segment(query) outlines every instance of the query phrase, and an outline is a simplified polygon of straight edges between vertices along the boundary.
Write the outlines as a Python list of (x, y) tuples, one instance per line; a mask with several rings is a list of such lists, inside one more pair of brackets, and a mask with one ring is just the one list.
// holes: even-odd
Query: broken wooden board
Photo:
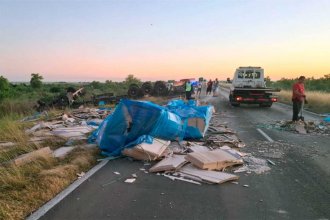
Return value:
[(161, 140), (161, 139), (154, 138), (152, 144), (146, 143), (144, 142), (136, 146), (136, 148), (142, 152), (147, 152), (153, 156), (158, 156), (158, 157), (162, 155), (162, 154), (169, 145), (170, 143), (170, 141)]
[(238, 159), (240, 159), (242, 157), (248, 155), (245, 153), (243, 153), (237, 150), (233, 149), (230, 147), (226, 145), (223, 146), (219, 148), (229, 153)]
[(190, 151), (193, 152), (201, 152), (210, 151), (210, 149), (208, 147), (196, 144), (192, 144), (189, 148)]
[(70, 147), (61, 147), (57, 149), (53, 152), (53, 156), (56, 158), (63, 158), (68, 155), (71, 151), (75, 149), (77, 147), (72, 146)]
[(146, 143), (142, 143), (132, 148), (127, 148), (122, 151), (122, 154), (126, 155), (139, 160), (146, 160), (150, 161), (155, 160), (162, 156), (164, 152), (167, 148), (171, 141), (167, 141), (159, 139), (154, 138), (152, 144)]
[(57, 128), (52, 131), (52, 132), (54, 135), (66, 138), (81, 136), (83, 136), (88, 133), (92, 131), (94, 129), (88, 126), (72, 126), (74, 127), (69, 127)]
[(16, 165), (16, 166), (20, 166), (33, 161), (40, 157), (46, 158), (50, 158), (52, 155), (52, 151), (49, 147), (45, 147), (40, 149), (21, 155), (18, 157), (12, 160), (12, 163)]
[(189, 175), (184, 177), (189, 178), (189, 176), (192, 176), (203, 180), (209, 183), (213, 183), (220, 184), (228, 181), (237, 180), (239, 177), (235, 175), (217, 171), (212, 171), (202, 170), (195, 167), (190, 164), (188, 164), (180, 169), (179, 172), (180, 173), (186, 174)]
[(8, 142), (0, 141), (0, 149), (3, 148), (11, 147), (16, 145), (16, 144), (12, 142)]
[(170, 157), (168, 157), (159, 162), (151, 168), (150, 167), (149, 172), (155, 172), (170, 171), (174, 171), (178, 169), (188, 162), (184, 159), (185, 155), (173, 155)]
[(197, 152), (189, 153), (185, 158), (186, 160), (190, 162), (197, 167), (201, 169), (216, 170), (223, 170), (224, 168), (238, 164), (242, 164), (243, 160), (235, 157), (229, 153), (223, 150), (219, 149), (215, 150), (202, 152)]

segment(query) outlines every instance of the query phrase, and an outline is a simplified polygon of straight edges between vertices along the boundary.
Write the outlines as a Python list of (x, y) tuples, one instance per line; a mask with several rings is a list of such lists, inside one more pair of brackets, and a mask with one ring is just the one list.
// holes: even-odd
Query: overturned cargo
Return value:
[(160, 106), (151, 102), (141, 101), (136, 101), (123, 99), (116, 108), (114, 112), (105, 119), (98, 129), (92, 136), (96, 137), (96, 141), (103, 153), (110, 155), (120, 155), (122, 150), (125, 148), (133, 147), (143, 142), (148, 143), (152, 143), (154, 137), (165, 140), (178, 140), (194, 138), (195, 140), (203, 137), (207, 128), (212, 115), (213, 107), (211, 106), (204, 106), (188, 105), (183, 102), (177, 101), (180, 104), (176, 106), (170, 103), (167, 107)]

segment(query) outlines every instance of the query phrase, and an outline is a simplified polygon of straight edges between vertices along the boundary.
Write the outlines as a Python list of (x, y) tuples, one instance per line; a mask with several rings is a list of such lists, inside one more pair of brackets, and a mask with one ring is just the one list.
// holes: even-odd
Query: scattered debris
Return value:
[(65, 127), (57, 128), (53, 130), (52, 129), (52, 133), (56, 136), (67, 138), (74, 137), (79, 137), (84, 136), (94, 130), (94, 129), (88, 126), (74, 126), (70, 127)]
[(299, 121), (295, 122), (282, 120), (280, 121), (274, 121), (267, 123), (263, 124), (259, 124), (258, 127), (262, 128), (273, 129), (292, 132), (302, 134), (311, 134), (326, 135), (330, 135), (330, 123), (328, 123), (324, 121)]
[(221, 149), (217, 149), (217, 150), (210, 151), (198, 152), (189, 153), (185, 158), (185, 159), (201, 169), (216, 170), (222, 170), (227, 167), (239, 164), (241, 164), (244, 162), (239, 158), (241, 157), (236, 157), (226, 151)]
[(128, 183), (132, 183), (136, 181), (136, 179), (134, 178), (131, 178), (127, 179), (123, 182)]
[(85, 174), (85, 172), (80, 172), (82, 173), (77, 173), (78, 179), (82, 178)]
[(52, 151), (49, 147), (45, 147), (40, 149), (21, 155), (18, 157), (12, 160), (12, 163), (16, 165), (17, 166), (21, 166), (25, 164), (33, 161), (40, 157), (46, 158), (50, 158), (52, 155)]
[(53, 152), (53, 156), (56, 158), (63, 158), (69, 153), (77, 147), (73, 147), (73, 146), (71, 147), (61, 147), (57, 149), (54, 151)]
[[(180, 169), (179, 172), (180, 173), (186, 174), (191, 176), (194, 177), (200, 178), (201, 180), (206, 182), (209, 183), (214, 183), (218, 184), (223, 183), (229, 181), (236, 180), (239, 178), (238, 176), (222, 172), (215, 171), (201, 170), (195, 167), (190, 164), (188, 164)], [(186, 178), (188, 177), (187, 175)]]
[(171, 171), (175, 171), (181, 167), (187, 162), (184, 155), (173, 155), (171, 156), (166, 158), (159, 162), (151, 168), (149, 170), (150, 172), (154, 172)]
[(132, 148), (125, 148), (122, 152), (123, 155), (129, 156), (135, 159), (141, 160), (145, 160), (150, 161), (155, 160), (162, 156), (164, 152), (170, 143), (170, 141), (167, 141), (159, 139), (154, 138), (152, 143), (148, 143), (142, 142), (144, 143), (139, 144)]
[(0, 148), (3, 148), (15, 146), (15, 143), (11, 142), (8, 142), (0, 141)]
[(164, 176), (174, 181), (175, 180), (180, 180), (186, 182), (192, 183), (194, 184), (201, 185), (201, 183), (193, 180), (182, 178), (184, 177), (177, 177), (165, 174), (164, 175)]
[(114, 172), (114, 174), (119, 175), (121, 174), (118, 172)]
[(246, 156), (242, 158), (246, 164), (242, 167), (239, 168), (234, 171), (234, 173), (245, 172), (255, 172), (256, 174), (260, 174), (266, 172), (270, 170), (270, 168), (268, 165), (266, 160), (254, 157), (255, 156)]
[(269, 159), (266, 160), (272, 165), (275, 165), (275, 163)]

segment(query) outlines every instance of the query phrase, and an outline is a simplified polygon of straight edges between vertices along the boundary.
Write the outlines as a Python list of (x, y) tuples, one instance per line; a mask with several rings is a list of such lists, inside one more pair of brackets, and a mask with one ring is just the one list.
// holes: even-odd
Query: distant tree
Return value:
[(129, 74), (125, 79), (124, 83), (127, 85), (134, 84), (132, 83), (137, 84), (139, 84), (137, 85), (141, 84), (141, 80), (135, 77), (134, 76), (133, 74)]
[(0, 77), (0, 101), (1, 101), (8, 95), (8, 91), (10, 87), (10, 85), (8, 81), (5, 77), (1, 76)]
[(103, 86), (102, 85), (100, 82), (96, 81), (92, 81), (90, 84), (91, 87), (95, 89), (99, 89)]
[(40, 88), (42, 86), (42, 82), (43, 78), (40, 74), (39, 76), (39, 73), (32, 73), (31, 76), (30, 84), (32, 88)]
[(271, 79), (268, 75), (264, 80), (265, 80), (266, 85), (269, 86), (271, 83)]

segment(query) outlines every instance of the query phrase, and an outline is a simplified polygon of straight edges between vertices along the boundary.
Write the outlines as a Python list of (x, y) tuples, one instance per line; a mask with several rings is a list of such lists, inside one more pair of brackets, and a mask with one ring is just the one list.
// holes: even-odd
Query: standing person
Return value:
[(216, 93), (219, 83), (218, 79), (216, 78), (215, 82), (214, 80), (212, 87), (214, 88), (212, 88), (213, 96), (216, 96)]
[(201, 93), (202, 89), (202, 83), (200, 80), (197, 85), (197, 92), (196, 97), (199, 98), (200, 98)]
[(192, 85), (190, 81), (188, 79), (185, 84), (185, 87), (186, 99), (189, 100), (191, 99), (192, 89)]
[(207, 86), (206, 95), (207, 95), (211, 94), (212, 88), (213, 83), (211, 79), (210, 79), (207, 84)]
[(303, 102), (305, 102), (306, 98), (304, 84), (305, 77), (304, 76), (300, 76), (297, 82), (293, 84), (292, 89), (292, 94), (293, 110), (293, 114), (292, 121), (298, 121), (299, 117), (298, 118), (299, 113), (302, 109)]

